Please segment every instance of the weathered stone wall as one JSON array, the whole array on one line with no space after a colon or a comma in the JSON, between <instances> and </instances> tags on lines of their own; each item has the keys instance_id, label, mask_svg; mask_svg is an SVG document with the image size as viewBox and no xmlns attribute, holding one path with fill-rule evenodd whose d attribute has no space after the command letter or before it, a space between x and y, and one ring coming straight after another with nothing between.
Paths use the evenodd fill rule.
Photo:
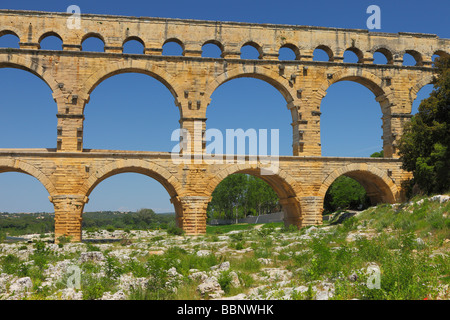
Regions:
<instances>
[{"instance_id":1,"label":"weathered stone wall","mask_svg":"<svg viewBox=\"0 0 450 320\"><path fill-rule=\"evenodd\" d=\"M68 14L40 12L0 10L0 36L14 33L20 40L20 49L0 48L0 67L12 67L30 71L48 84L57 104L57 140L53 149L0 150L0 172L16 171L34 175L47 189L56 212L56 237L65 234L80 240L82 211L91 191L104 179L123 172L135 172L147 175L159 181L169 193L177 215L177 223L189 234L205 233L206 209L213 190L227 175L239 172L257 175L269 183L279 196L285 215L285 223L300 226L321 223L323 200L327 188L339 175L347 175L359 181L365 188L374 203L399 201L403 197L401 183L409 177L397 159L397 142L404 124L410 117L412 103L421 87L433 80L432 54L445 55L450 54L450 39L439 39L436 35L404 33L392 34L345 29L299 26L94 15L82 15L81 29L68 29L67 24ZM180 127L188 130L195 139L186 153L196 146L204 147L202 132L207 128L206 111L215 90L224 83L235 78L250 77L263 80L274 86L283 96L292 116L292 157L280 157L279 170L274 175L261 175L262 163L250 164L175 164L167 153L83 149L83 135L84 109L97 85L109 77L126 72L143 73L158 79L169 89L180 112ZM329 87L339 81L354 81L368 88L380 104L383 116L383 148L386 159L350 158L321 158L320 131L320 104ZM82 52L82 42L93 35L105 43L104 52ZM62 51L40 50L40 42L49 34L62 39ZM162 56L162 46L172 40L183 47L183 55L178 57ZM221 58L201 58L202 46L207 43L215 43L222 51ZM248 43L260 52L260 60L240 60L240 48ZM144 54L123 54L123 45L129 40L139 40L144 46ZM297 60L278 61L278 52L281 47L292 48ZM313 52L317 47L329 54L329 62L313 62ZM347 49L358 55L358 63L343 63L343 55ZM411 67L402 66L403 53L411 53L418 63ZM382 52L388 60L386 65L373 64L374 52Z\"/></svg>"},{"instance_id":2,"label":"weathered stone wall","mask_svg":"<svg viewBox=\"0 0 450 320\"><path fill-rule=\"evenodd\" d=\"M37 178L47 189L50 201L54 204L56 216L56 237L65 234L73 236L77 240L81 240L81 221L84 204L88 202L90 193L103 180L116 174L131 172L143 174L155 179L165 187L170 196L176 212L178 225L189 234L205 233L206 224L206 209L215 188L224 178L233 173L248 173L259 177L266 181L278 195L284 211L286 224L293 224L299 227L320 223L324 197L327 189L336 178L342 175L348 175L360 182L365 187L374 203L383 202L393 203L403 199L401 183L409 178L409 174L401 170L401 163L398 159L362 158L296 157L280 157L278 170L270 175L262 174L261 169L267 166L258 162L253 164L248 161L241 163L192 164L186 163L177 164L172 161L170 153L93 150L88 153L68 152L58 152L54 150L0 150L0 172L15 171L29 174Z\"/></svg>"}]
</instances>

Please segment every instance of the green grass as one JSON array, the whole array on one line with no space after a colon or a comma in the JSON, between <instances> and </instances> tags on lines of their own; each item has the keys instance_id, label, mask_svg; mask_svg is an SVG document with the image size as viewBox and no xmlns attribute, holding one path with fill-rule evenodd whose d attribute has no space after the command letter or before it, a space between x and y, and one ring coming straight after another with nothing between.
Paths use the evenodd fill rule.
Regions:
<instances>
[{"instance_id":1,"label":"green grass","mask_svg":"<svg viewBox=\"0 0 450 320\"><path fill-rule=\"evenodd\" d=\"M227 233L231 231L239 231L252 229L255 225L256 224L252 224L242 223L243 224L223 225L214 226L208 225L206 227L206 233L209 234L222 234Z\"/></svg>"},{"instance_id":2,"label":"green grass","mask_svg":"<svg viewBox=\"0 0 450 320\"><path fill-rule=\"evenodd\" d=\"M156 299L202 299L196 288L201 281L188 278L190 269L209 272L211 268L225 261L230 262L230 269L217 277L226 295L234 295L262 285L275 287L275 283L267 283L254 277L254 275L264 276L264 268L283 268L293 272L292 285L310 287L321 281L335 283L335 299L380 299L417 300L437 297L436 287L450 284L450 245L448 241L450 234L449 202L442 204L424 199L422 204L382 205L371 208L335 226L326 225L320 226L310 234L311 238L299 240L298 236L305 234L305 229L284 228L283 223L269 223L256 228L254 224L240 224L221 226L207 226L207 234L203 237L182 239L173 235L158 235L146 240L149 248L167 241L168 246L162 255L139 254L130 247L130 255L136 258L123 262L109 253L113 250L126 248L118 242L106 250L90 243L84 244L86 251L102 251L106 259L104 264L88 262L79 265L82 271L82 290L84 299L98 299L107 291L114 292L118 290L117 283L121 275L132 274L135 278L149 278L148 285L143 288L135 288L128 298L137 300ZM29 276L33 282L33 299L44 299L64 287L64 280L54 288L43 288L39 286L45 281L44 271L50 264L67 259L79 260L81 251L63 254L55 252L43 241L19 247L18 252L31 246L35 251L27 257L12 254L0 256L0 272L20 277ZM379 289L369 289L366 284L370 276L367 272L369 264L379 266L381 280ZM175 282L167 286L169 268L174 268L182 276ZM236 288L231 286L230 271L237 272L242 287ZM310 290L304 294L294 293L294 299L314 299L314 292ZM349 242L349 235L359 232L371 232L373 238L355 237ZM210 250L212 254L201 256L197 255L198 250ZM215 245L230 250L217 254ZM219 234L228 234L229 240L221 242ZM262 263L259 258L270 259L268 266ZM241 249L249 249L244 253L232 254ZM242 232L231 234L226 233L237 230Z\"/></svg>"}]
</instances>

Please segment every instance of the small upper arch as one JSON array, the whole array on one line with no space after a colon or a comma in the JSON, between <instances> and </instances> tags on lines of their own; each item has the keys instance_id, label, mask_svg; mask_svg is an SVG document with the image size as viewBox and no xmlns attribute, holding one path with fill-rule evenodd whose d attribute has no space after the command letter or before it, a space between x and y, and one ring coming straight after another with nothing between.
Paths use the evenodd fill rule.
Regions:
<instances>
[{"instance_id":1,"label":"small upper arch","mask_svg":"<svg viewBox=\"0 0 450 320\"><path fill-rule=\"evenodd\" d=\"M4 37L6 38L10 38L12 39L7 39L1 43L0 42L0 47L6 47L15 48L19 48L20 46L20 38L18 34L16 32L9 29L8 30L4 30L0 31L0 39L4 36L12 36L10 37Z\"/></svg>"},{"instance_id":2,"label":"small upper arch","mask_svg":"<svg viewBox=\"0 0 450 320\"><path fill-rule=\"evenodd\" d=\"M169 38L164 41L164 42L162 46L163 51L162 52L163 55L184 55L185 47L184 43L179 39L177 38Z\"/></svg>"},{"instance_id":3,"label":"small upper arch","mask_svg":"<svg viewBox=\"0 0 450 320\"><path fill-rule=\"evenodd\" d=\"M38 42L41 43L41 41L48 37L52 36L57 38L61 40L62 41L63 41L62 37L57 33L53 31L49 31L44 33L39 37Z\"/></svg>"},{"instance_id":4,"label":"small upper arch","mask_svg":"<svg viewBox=\"0 0 450 320\"><path fill-rule=\"evenodd\" d=\"M285 43L280 47L279 54L280 54L279 57L280 60L300 60L300 51L298 47L298 46L295 45L290 43ZM282 49L289 50L292 52L291 56L295 58L293 59L285 59L281 56L282 50Z\"/></svg>"},{"instance_id":5,"label":"small upper arch","mask_svg":"<svg viewBox=\"0 0 450 320\"><path fill-rule=\"evenodd\" d=\"M362 51L358 48L354 47L349 47L351 48L347 48L344 53L345 55L345 52L351 52L356 56L356 60L355 63L362 63L363 61L364 55ZM343 58L346 60L346 57ZM345 60L344 62L346 62Z\"/></svg>"},{"instance_id":6,"label":"small upper arch","mask_svg":"<svg viewBox=\"0 0 450 320\"><path fill-rule=\"evenodd\" d=\"M90 32L86 34L82 37L81 42L82 44L86 39L91 38L96 38L102 41L104 42L102 43L105 43L105 39L104 38L101 34L94 32Z\"/></svg>"},{"instance_id":7,"label":"small upper arch","mask_svg":"<svg viewBox=\"0 0 450 320\"><path fill-rule=\"evenodd\" d=\"M6 30L1 30L0 33L0 37L6 35L13 35L20 39L20 38L17 32L14 31L10 29L4 29Z\"/></svg>"},{"instance_id":8,"label":"small upper arch","mask_svg":"<svg viewBox=\"0 0 450 320\"><path fill-rule=\"evenodd\" d=\"M446 57L450 56L450 53L447 52L443 50L436 50L433 54L433 56L436 55L442 58L442 57Z\"/></svg>"},{"instance_id":9,"label":"small upper arch","mask_svg":"<svg viewBox=\"0 0 450 320\"><path fill-rule=\"evenodd\" d=\"M98 33L93 32L89 32L82 37L81 42L82 50L85 51L83 48L83 43L85 43L85 41L92 38L100 40L103 44L103 48L96 48L93 50L87 50L90 51L98 51L102 52L104 51L105 41L102 35Z\"/></svg>"},{"instance_id":10,"label":"small upper arch","mask_svg":"<svg viewBox=\"0 0 450 320\"><path fill-rule=\"evenodd\" d=\"M145 47L145 43L144 42L140 37L136 36L129 36L124 40L122 45L125 45L127 42L132 41L136 41L140 43Z\"/></svg>"},{"instance_id":11,"label":"small upper arch","mask_svg":"<svg viewBox=\"0 0 450 320\"><path fill-rule=\"evenodd\" d=\"M422 54L415 50L405 50L403 53L403 57L405 57L405 54L408 54L412 56L415 61L415 66L422 66L423 64L423 59ZM404 60L404 65L408 65L406 64L405 63L405 58Z\"/></svg>"},{"instance_id":12,"label":"small upper arch","mask_svg":"<svg viewBox=\"0 0 450 320\"><path fill-rule=\"evenodd\" d=\"M42 48L42 42L46 40L48 38L55 38L59 40L61 47L58 46L58 50L62 50L63 40L61 36L57 33L53 31L49 31L44 33L38 38L39 48ZM43 49L45 49L44 47Z\"/></svg>"},{"instance_id":13,"label":"small upper arch","mask_svg":"<svg viewBox=\"0 0 450 320\"><path fill-rule=\"evenodd\" d=\"M140 37L136 36L129 36L122 42L123 53L131 53L131 52L128 52L128 50L127 45L133 48L129 49L134 52L132 53L136 53L143 54L145 50L145 44L143 40ZM132 45L137 43L137 46Z\"/></svg>"},{"instance_id":14,"label":"small upper arch","mask_svg":"<svg viewBox=\"0 0 450 320\"><path fill-rule=\"evenodd\" d=\"M386 64L392 65L394 62L394 58L393 54L391 50L385 47L378 47L373 50L374 57L375 59L375 53L379 53L383 55L384 56L386 60Z\"/></svg>"},{"instance_id":15,"label":"small upper arch","mask_svg":"<svg viewBox=\"0 0 450 320\"><path fill-rule=\"evenodd\" d=\"M219 58L223 57L224 47L222 43L216 40L209 40L205 42L204 42L202 46L202 57L206 57Z\"/></svg>"},{"instance_id":16,"label":"small upper arch","mask_svg":"<svg viewBox=\"0 0 450 320\"><path fill-rule=\"evenodd\" d=\"M261 46L255 42L253 41L246 41L241 47L241 59L262 59L263 55L263 51ZM257 52L243 52L243 49L246 51L245 47L249 48L248 47L254 48L256 51Z\"/></svg>"},{"instance_id":17,"label":"small upper arch","mask_svg":"<svg viewBox=\"0 0 450 320\"><path fill-rule=\"evenodd\" d=\"M315 61L333 61L334 57L334 54L330 47L329 47L325 45L320 45L316 47L313 53L313 60ZM326 59L322 59L320 56L321 51L323 51L327 57L327 60Z\"/></svg>"}]
</instances>

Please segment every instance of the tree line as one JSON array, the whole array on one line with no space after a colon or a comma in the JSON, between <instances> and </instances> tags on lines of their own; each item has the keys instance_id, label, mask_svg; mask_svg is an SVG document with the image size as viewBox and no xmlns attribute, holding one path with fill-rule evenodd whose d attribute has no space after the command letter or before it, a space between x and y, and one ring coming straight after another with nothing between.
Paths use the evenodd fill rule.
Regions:
<instances>
[{"instance_id":1,"label":"tree line","mask_svg":"<svg viewBox=\"0 0 450 320\"><path fill-rule=\"evenodd\" d=\"M207 211L209 218L236 219L245 217L249 215L258 215L276 212L280 210L279 199L277 195L269 185L261 179L251 175L239 174L233 174L224 179L216 188L212 194L212 199L208 206Z\"/></svg>"}]
</instances>

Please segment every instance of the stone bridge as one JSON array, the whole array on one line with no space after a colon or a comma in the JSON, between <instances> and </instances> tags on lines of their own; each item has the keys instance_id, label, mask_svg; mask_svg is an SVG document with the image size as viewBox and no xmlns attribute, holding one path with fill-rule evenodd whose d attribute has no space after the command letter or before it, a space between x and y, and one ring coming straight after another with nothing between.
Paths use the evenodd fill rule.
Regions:
<instances>
[{"instance_id":1,"label":"stone bridge","mask_svg":"<svg viewBox=\"0 0 450 320\"><path fill-rule=\"evenodd\" d=\"M245 173L259 176L269 184L279 196L285 215L285 222L299 227L320 223L324 197L327 189L338 176L345 175L353 178L362 184L373 203L401 201L403 197L402 184L411 175L401 169L401 163L397 156L397 145L404 124L411 116L411 106L419 90L433 80L432 56L450 54L450 41L431 34L370 32L366 30L262 24L82 14L78 30L67 27L71 14L27 11L0 10L0 35L13 34L20 39L20 49L0 48L0 67L27 70L40 78L51 88L57 107L56 145L50 149L0 149L0 172L16 171L32 175L44 185L55 208L55 239L62 235L72 236L75 241L81 241L81 224L84 205L93 189L103 180L116 174L127 172L141 173L157 180L165 187L175 208L177 224L189 234L205 234L207 206L214 188L227 176L234 173ZM279 156L278 170L270 175L262 174L263 161L251 161L224 163L175 163L169 153L83 149L84 109L93 90L104 80L117 74L130 72L147 74L162 82L172 93L180 114L180 128L190 133L194 140L191 148L185 148L181 151L195 159L195 152L204 152L205 144L203 133L207 128L206 111L213 93L220 85L235 78L248 77L260 79L274 86L283 96L292 116L292 156ZM320 132L321 101L330 86L337 81L355 81L370 89L379 103L383 114L382 136L385 158L351 158L321 157ZM82 44L89 37L100 38L104 44L104 52L84 52ZM42 50L39 43L49 35L62 39L62 50ZM182 56L162 56L162 46L169 42L177 42L183 49ZM123 45L130 40L140 41L144 48L142 54L123 54ZM217 45L222 53L220 58L202 58L202 46L209 43ZM249 44L259 51L259 59L240 59L240 48ZM279 49L289 47L295 54L295 60L283 61L278 60ZM318 48L324 50L330 59L325 62L313 61L313 51ZM358 56L358 63L344 63L343 56L348 49ZM416 66L402 66L404 53L410 53L416 61ZM387 63L382 65L372 63L375 51L385 55Z\"/></svg>"}]
</instances>

